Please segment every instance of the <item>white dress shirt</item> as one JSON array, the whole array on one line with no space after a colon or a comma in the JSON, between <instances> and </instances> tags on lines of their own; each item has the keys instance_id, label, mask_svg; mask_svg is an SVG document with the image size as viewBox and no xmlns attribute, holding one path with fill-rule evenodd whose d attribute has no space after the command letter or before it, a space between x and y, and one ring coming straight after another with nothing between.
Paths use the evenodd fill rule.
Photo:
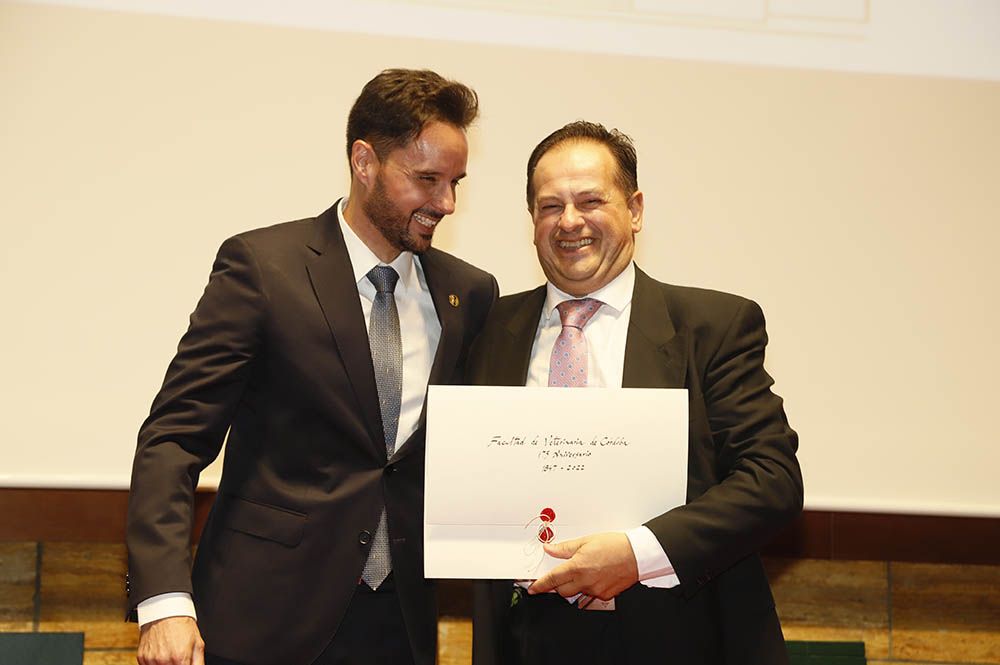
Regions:
<instances>
[{"instance_id":1,"label":"white dress shirt","mask_svg":"<svg viewBox=\"0 0 1000 665\"><path fill-rule=\"evenodd\" d=\"M604 304L592 317L584 328L588 352L588 387L622 387L625 351L635 279L635 265L630 263L626 269L607 285L586 297L597 299ZM548 283L546 298L542 310L531 353L526 386L547 386L552 348L562 328L559 312L556 308L561 302L575 298ZM677 586L679 582L667 555L650 530L644 525L625 531L636 558L640 582L649 587L669 588Z\"/></svg>"},{"instance_id":2,"label":"white dress shirt","mask_svg":"<svg viewBox=\"0 0 1000 665\"><path fill-rule=\"evenodd\" d=\"M377 265L390 265L400 276L395 289L394 295L400 322L403 368L403 376L400 414L395 444L397 452L417 429L433 361L441 335L441 328L420 260L412 252L403 252L390 264L383 264L343 219L343 211L348 201L344 197L337 209L338 219L358 289L358 293L367 330L376 292L375 287L367 277L367 273ZM190 594L183 592L169 592L141 601L137 606L139 626L160 619L175 616L197 617Z\"/></svg>"},{"instance_id":3,"label":"white dress shirt","mask_svg":"<svg viewBox=\"0 0 1000 665\"><path fill-rule=\"evenodd\" d=\"M412 252L403 252L389 264L383 264L342 218L342 211L347 202L345 198L337 211L357 285L366 326L370 326L370 318L376 291L375 287L367 277L367 273L377 265L390 265L400 276L394 293L400 324L403 370L401 405L395 448L397 452L417 428L424 402L431 368L441 335L441 328L421 264Z\"/></svg>"}]
</instances>

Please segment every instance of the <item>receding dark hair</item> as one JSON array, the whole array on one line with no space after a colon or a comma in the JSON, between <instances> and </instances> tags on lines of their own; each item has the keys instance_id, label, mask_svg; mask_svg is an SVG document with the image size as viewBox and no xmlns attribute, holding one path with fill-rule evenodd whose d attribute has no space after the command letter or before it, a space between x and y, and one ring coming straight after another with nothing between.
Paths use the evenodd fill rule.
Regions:
<instances>
[{"instance_id":1,"label":"receding dark hair","mask_svg":"<svg viewBox=\"0 0 1000 665\"><path fill-rule=\"evenodd\" d=\"M431 70L388 69L381 72L365 85L350 111L347 126L347 153L349 161L354 142L359 139L370 142L380 159L394 149L404 146L416 137L429 121L441 121L462 129L467 128L478 115L478 97L475 91L461 83L446 79Z\"/></svg>"},{"instance_id":2,"label":"receding dark hair","mask_svg":"<svg viewBox=\"0 0 1000 665\"><path fill-rule=\"evenodd\" d=\"M611 153L617 165L616 183L628 199L638 190L637 173L637 157L634 143L630 137L617 129L608 130L601 124L580 120L568 124L545 137L532 151L527 164L527 174L526 197L529 210L532 209L534 193L533 175L540 159L550 150L567 141L589 141L598 143L607 147Z\"/></svg>"}]
</instances>

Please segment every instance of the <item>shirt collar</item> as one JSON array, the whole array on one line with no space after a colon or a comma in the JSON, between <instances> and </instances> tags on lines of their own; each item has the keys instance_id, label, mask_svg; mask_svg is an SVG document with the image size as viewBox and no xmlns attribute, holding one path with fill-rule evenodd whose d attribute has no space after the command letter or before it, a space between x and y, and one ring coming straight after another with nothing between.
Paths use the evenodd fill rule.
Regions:
<instances>
[{"instance_id":1,"label":"shirt collar","mask_svg":"<svg viewBox=\"0 0 1000 665\"><path fill-rule=\"evenodd\" d=\"M630 262L624 270L610 282L593 293L588 294L584 297L597 299L620 315L631 302L635 280L635 270L634 263ZM543 309L544 319L547 320L551 318L556 307L561 303L567 300L575 299L577 297L567 294L556 287L550 282L546 284L546 299Z\"/></svg>"},{"instance_id":2,"label":"shirt collar","mask_svg":"<svg viewBox=\"0 0 1000 665\"><path fill-rule=\"evenodd\" d=\"M388 265L394 268L400 277L397 287L405 292L420 288L418 279L414 266L415 257L412 252L403 251L389 264L384 264L357 235L343 217L343 211L348 203L345 196L337 208L337 214L356 282L358 286L367 281L367 273L377 265Z\"/></svg>"}]
</instances>

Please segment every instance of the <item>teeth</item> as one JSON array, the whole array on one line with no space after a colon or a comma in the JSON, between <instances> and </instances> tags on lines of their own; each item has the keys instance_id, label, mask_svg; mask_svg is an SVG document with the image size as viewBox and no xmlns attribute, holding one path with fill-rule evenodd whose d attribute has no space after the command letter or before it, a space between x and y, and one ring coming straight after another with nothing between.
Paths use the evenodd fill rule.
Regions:
<instances>
[{"instance_id":1,"label":"teeth","mask_svg":"<svg viewBox=\"0 0 1000 665\"><path fill-rule=\"evenodd\" d=\"M593 238L585 238L575 241L559 241L559 247L562 248L574 249L589 245L593 243Z\"/></svg>"},{"instance_id":2,"label":"teeth","mask_svg":"<svg viewBox=\"0 0 1000 665\"><path fill-rule=\"evenodd\" d=\"M440 220L431 218L415 212L412 216L413 219L422 225L429 229L433 229Z\"/></svg>"}]
</instances>

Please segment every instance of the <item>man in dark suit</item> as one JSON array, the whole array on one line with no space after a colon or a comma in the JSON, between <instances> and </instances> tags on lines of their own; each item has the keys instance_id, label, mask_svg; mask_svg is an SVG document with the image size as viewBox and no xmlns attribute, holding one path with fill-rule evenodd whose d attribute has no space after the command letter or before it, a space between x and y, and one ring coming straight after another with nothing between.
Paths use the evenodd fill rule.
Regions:
<instances>
[{"instance_id":1,"label":"man in dark suit","mask_svg":"<svg viewBox=\"0 0 1000 665\"><path fill-rule=\"evenodd\" d=\"M492 276L430 246L435 225L454 210L456 187L467 171L466 128L478 114L478 100L472 89L428 71L386 70L366 85L350 112L346 137L351 176L350 194L321 215L240 234L222 244L206 288L139 435L128 510L129 604L141 623L138 660L143 664L203 662L225 664L434 663L436 654L436 609L432 586L423 578L422 523L424 456L424 398L427 384L460 381L468 349L498 294ZM221 483L192 567L190 553L193 496L200 471L216 457L229 431Z\"/></svg>"},{"instance_id":2,"label":"man in dark suit","mask_svg":"<svg viewBox=\"0 0 1000 665\"><path fill-rule=\"evenodd\" d=\"M639 663L768 665L788 662L770 588L756 551L802 509L802 479L796 458L797 440L763 365L766 337L763 315L756 303L730 294L663 284L647 276L632 263L635 235L642 229L643 195L638 189L635 150L628 136L593 123L575 122L555 132L537 146L527 164L527 201L534 225L534 245L549 283L534 290L500 299L470 354L468 377L477 384L548 386L576 384L689 390L689 434L687 502L625 532L597 534L545 547L547 553L565 561L524 589L508 580L477 583L474 619L474 664ZM615 501L615 496L599 486L593 488L596 501ZM608 405L608 418L615 418L613 403Z\"/></svg>"}]
</instances>

